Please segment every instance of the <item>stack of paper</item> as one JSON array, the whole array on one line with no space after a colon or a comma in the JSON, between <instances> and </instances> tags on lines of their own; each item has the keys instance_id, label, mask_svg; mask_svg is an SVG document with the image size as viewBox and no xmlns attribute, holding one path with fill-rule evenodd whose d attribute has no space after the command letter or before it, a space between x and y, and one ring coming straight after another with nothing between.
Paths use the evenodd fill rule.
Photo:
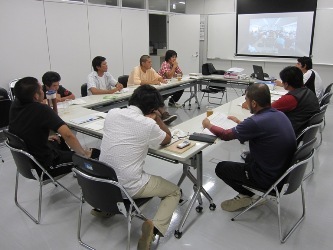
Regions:
<instances>
[{"instance_id":1,"label":"stack of paper","mask_svg":"<svg viewBox=\"0 0 333 250\"><path fill-rule=\"evenodd\" d=\"M224 129L229 129L234 127L238 124L233 121L227 118L228 117L224 114L216 112L215 112L210 116L208 118L213 125L220 127ZM203 133L213 135L206 127L203 131Z\"/></svg>"}]
</instances>

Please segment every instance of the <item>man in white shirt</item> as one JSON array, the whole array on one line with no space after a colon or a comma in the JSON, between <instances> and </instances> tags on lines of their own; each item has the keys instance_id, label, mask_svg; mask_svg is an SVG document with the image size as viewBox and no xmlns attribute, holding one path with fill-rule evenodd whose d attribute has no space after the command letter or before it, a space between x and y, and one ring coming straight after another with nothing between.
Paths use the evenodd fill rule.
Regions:
<instances>
[{"instance_id":1,"label":"man in white shirt","mask_svg":"<svg viewBox=\"0 0 333 250\"><path fill-rule=\"evenodd\" d=\"M298 63L297 61L296 67L298 67L303 73L303 81L305 86L306 86L315 93L318 99L320 100L323 95L324 91L324 87L321 79L318 73L312 69L312 59L309 57L302 57L297 59Z\"/></svg>"},{"instance_id":2,"label":"man in white shirt","mask_svg":"<svg viewBox=\"0 0 333 250\"><path fill-rule=\"evenodd\" d=\"M123 85L117 82L113 76L108 72L108 66L105 58L101 56L96 56L92 61L92 66L94 70L94 71L89 74L88 77L87 89L88 95L111 94L121 90L123 87Z\"/></svg>"},{"instance_id":3,"label":"man in white shirt","mask_svg":"<svg viewBox=\"0 0 333 250\"><path fill-rule=\"evenodd\" d=\"M128 79L128 86L143 85L159 85L162 83L166 83L166 80L155 71L152 67L152 61L149 55L144 55L140 57L140 65L135 67L134 68L131 73ZM171 115L166 111L164 102L163 101L163 106L161 106L158 110L161 114L162 119L164 123L169 124L178 118L177 117L176 115Z\"/></svg>"},{"instance_id":4,"label":"man in white shirt","mask_svg":"<svg viewBox=\"0 0 333 250\"><path fill-rule=\"evenodd\" d=\"M163 99L158 91L153 87L149 85L142 85L135 90L129 101L129 107L122 109L116 108L109 111L105 120L103 137L101 145L101 154L99 160L108 164L113 167L117 175L119 181L130 195L134 198L157 197L161 198L161 203L152 221L148 220L143 223L142 228L142 236L138 243L138 249L143 249L148 250L155 234L164 236L169 226L173 213L177 206L181 195L179 187L159 176L150 175L143 170L145 159L147 155L149 146L156 146L169 144L171 140L171 134L168 128L163 122L157 110L163 102Z\"/></svg>"}]
</instances>

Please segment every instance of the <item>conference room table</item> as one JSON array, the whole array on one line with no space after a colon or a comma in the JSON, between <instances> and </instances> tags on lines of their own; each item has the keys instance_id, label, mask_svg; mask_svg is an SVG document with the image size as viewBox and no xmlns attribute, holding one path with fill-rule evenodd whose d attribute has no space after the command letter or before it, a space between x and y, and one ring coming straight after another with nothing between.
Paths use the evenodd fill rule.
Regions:
<instances>
[{"instance_id":1,"label":"conference room table","mask_svg":"<svg viewBox=\"0 0 333 250\"><path fill-rule=\"evenodd\" d=\"M215 210L216 206L212 198L204 188L203 185L203 166L202 151L209 146L219 147L217 146L224 141L217 139L214 144L196 141L194 146L190 148L186 151L180 154L167 150L166 146L150 147L148 153L149 155L165 161L171 162L177 164L182 164L183 168L182 174L177 184L179 187L186 177L193 183L194 193L180 222L174 234L176 238L182 237L183 229L185 223L190 213L194 206L196 201L200 204L195 208L197 212L202 212L202 203L201 194L206 197L209 202L209 210ZM102 96L100 100L97 96L90 96L87 98L83 98L86 102L85 106L81 105L70 105L70 107L63 109L60 102L59 107L59 115L68 125L71 129L102 140L105 113L88 108L99 104L105 100ZM213 111L214 113L218 112L223 114L236 116L238 119L243 120L251 115L249 111L241 107L241 105L245 100L244 96L241 96L227 103L217 107ZM173 129L179 129L186 133L191 134L195 132L202 132L202 120L206 117L206 113L204 113L188 120L174 127ZM76 121L83 117L86 122L78 124ZM99 117L98 119L92 120L88 117ZM192 174L191 170L196 171L196 177ZM93 125L97 123L98 127ZM280 95L284 93L280 91ZM119 96L119 100L123 97ZM170 143L174 143L174 140Z\"/></svg>"}]
</instances>

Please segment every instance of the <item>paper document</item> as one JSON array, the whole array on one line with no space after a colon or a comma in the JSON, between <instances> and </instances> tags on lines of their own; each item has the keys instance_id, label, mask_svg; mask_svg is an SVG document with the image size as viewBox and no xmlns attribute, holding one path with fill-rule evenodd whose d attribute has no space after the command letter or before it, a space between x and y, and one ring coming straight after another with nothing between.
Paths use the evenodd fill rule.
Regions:
<instances>
[{"instance_id":1,"label":"paper document","mask_svg":"<svg viewBox=\"0 0 333 250\"><path fill-rule=\"evenodd\" d=\"M270 93L274 95L286 95L284 94L288 93L288 91L282 90L271 90Z\"/></svg>"},{"instance_id":2,"label":"paper document","mask_svg":"<svg viewBox=\"0 0 333 250\"><path fill-rule=\"evenodd\" d=\"M237 123L227 118L228 117L224 114L216 112L214 112L213 115L209 116L208 119L210 120L211 124L215 125L224 129L229 129L234 127L237 126ZM203 131L203 133L207 134L214 135L214 134L210 132L206 127Z\"/></svg>"},{"instance_id":3,"label":"paper document","mask_svg":"<svg viewBox=\"0 0 333 250\"><path fill-rule=\"evenodd\" d=\"M70 120L71 122L79 125L80 124L81 124L93 121L99 119L101 119L101 117L96 115L97 114L93 114L91 115L85 116Z\"/></svg>"},{"instance_id":4,"label":"paper document","mask_svg":"<svg viewBox=\"0 0 333 250\"><path fill-rule=\"evenodd\" d=\"M72 104L75 105L79 105L84 104L87 102L80 98L78 99L76 99L72 100Z\"/></svg>"},{"instance_id":5,"label":"paper document","mask_svg":"<svg viewBox=\"0 0 333 250\"><path fill-rule=\"evenodd\" d=\"M227 72L232 72L239 73L245 70L242 68L238 68L234 67L229 69L228 68Z\"/></svg>"},{"instance_id":6,"label":"paper document","mask_svg":"<svg viewBox=\"0 0 333 250\"><path fill-rule=\"evenodd\" d=\"M88 124L83 127L90 129L97 131L103 129L104 125L104 121L106 120L102 119L100 120L98 120L94 122Z\"/></svg>"}]
</instances>

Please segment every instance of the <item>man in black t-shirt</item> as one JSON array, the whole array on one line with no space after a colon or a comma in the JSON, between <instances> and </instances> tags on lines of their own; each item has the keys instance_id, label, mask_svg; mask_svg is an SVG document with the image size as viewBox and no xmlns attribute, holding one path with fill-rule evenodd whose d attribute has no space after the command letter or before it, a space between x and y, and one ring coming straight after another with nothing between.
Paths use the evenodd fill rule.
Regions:
<instances>
[{"instance_id":1,"label":"man in black t-shirt","mask_svg":"<svg viewBox=\"0 0 333 250\"><path fill-rule=\"evenodd\" d=\"M55 90L57 93L56 97L57 101L58 102L62 102L68 99L72 100L75 99L75 95L71 92L65 88L61 85L60 84L61 77L60 76L57 72L49 71L42 76L43 88L44 95L44 99L46 99L46 91L51 90Z\"/></svg>"},{"instance_id":2,"label":"man in black t-shirt","mask_svg":"<svg viewBox=\"0 0 333 250\"><path fill-rule=\"evenodd\" d=\"M44 94L41 85L36 78L30 77L26 77L21 79L15 84L14 91L16 97L12 105L10 110L9 127L9 131L24 140L27 146L28 152L33 155L52 176L57 176L71 171L72 165L57 167L55 166L62 163L72 163L72 156L74 152L87 157L91 157L91 151L84 150L75 136L61 118L47 105L43 104ZM51 130L60 134L61 138L56 135L49 136ZM73 151L69 150L66 144L70 147Z\"/></svg>"}]
</instances>

